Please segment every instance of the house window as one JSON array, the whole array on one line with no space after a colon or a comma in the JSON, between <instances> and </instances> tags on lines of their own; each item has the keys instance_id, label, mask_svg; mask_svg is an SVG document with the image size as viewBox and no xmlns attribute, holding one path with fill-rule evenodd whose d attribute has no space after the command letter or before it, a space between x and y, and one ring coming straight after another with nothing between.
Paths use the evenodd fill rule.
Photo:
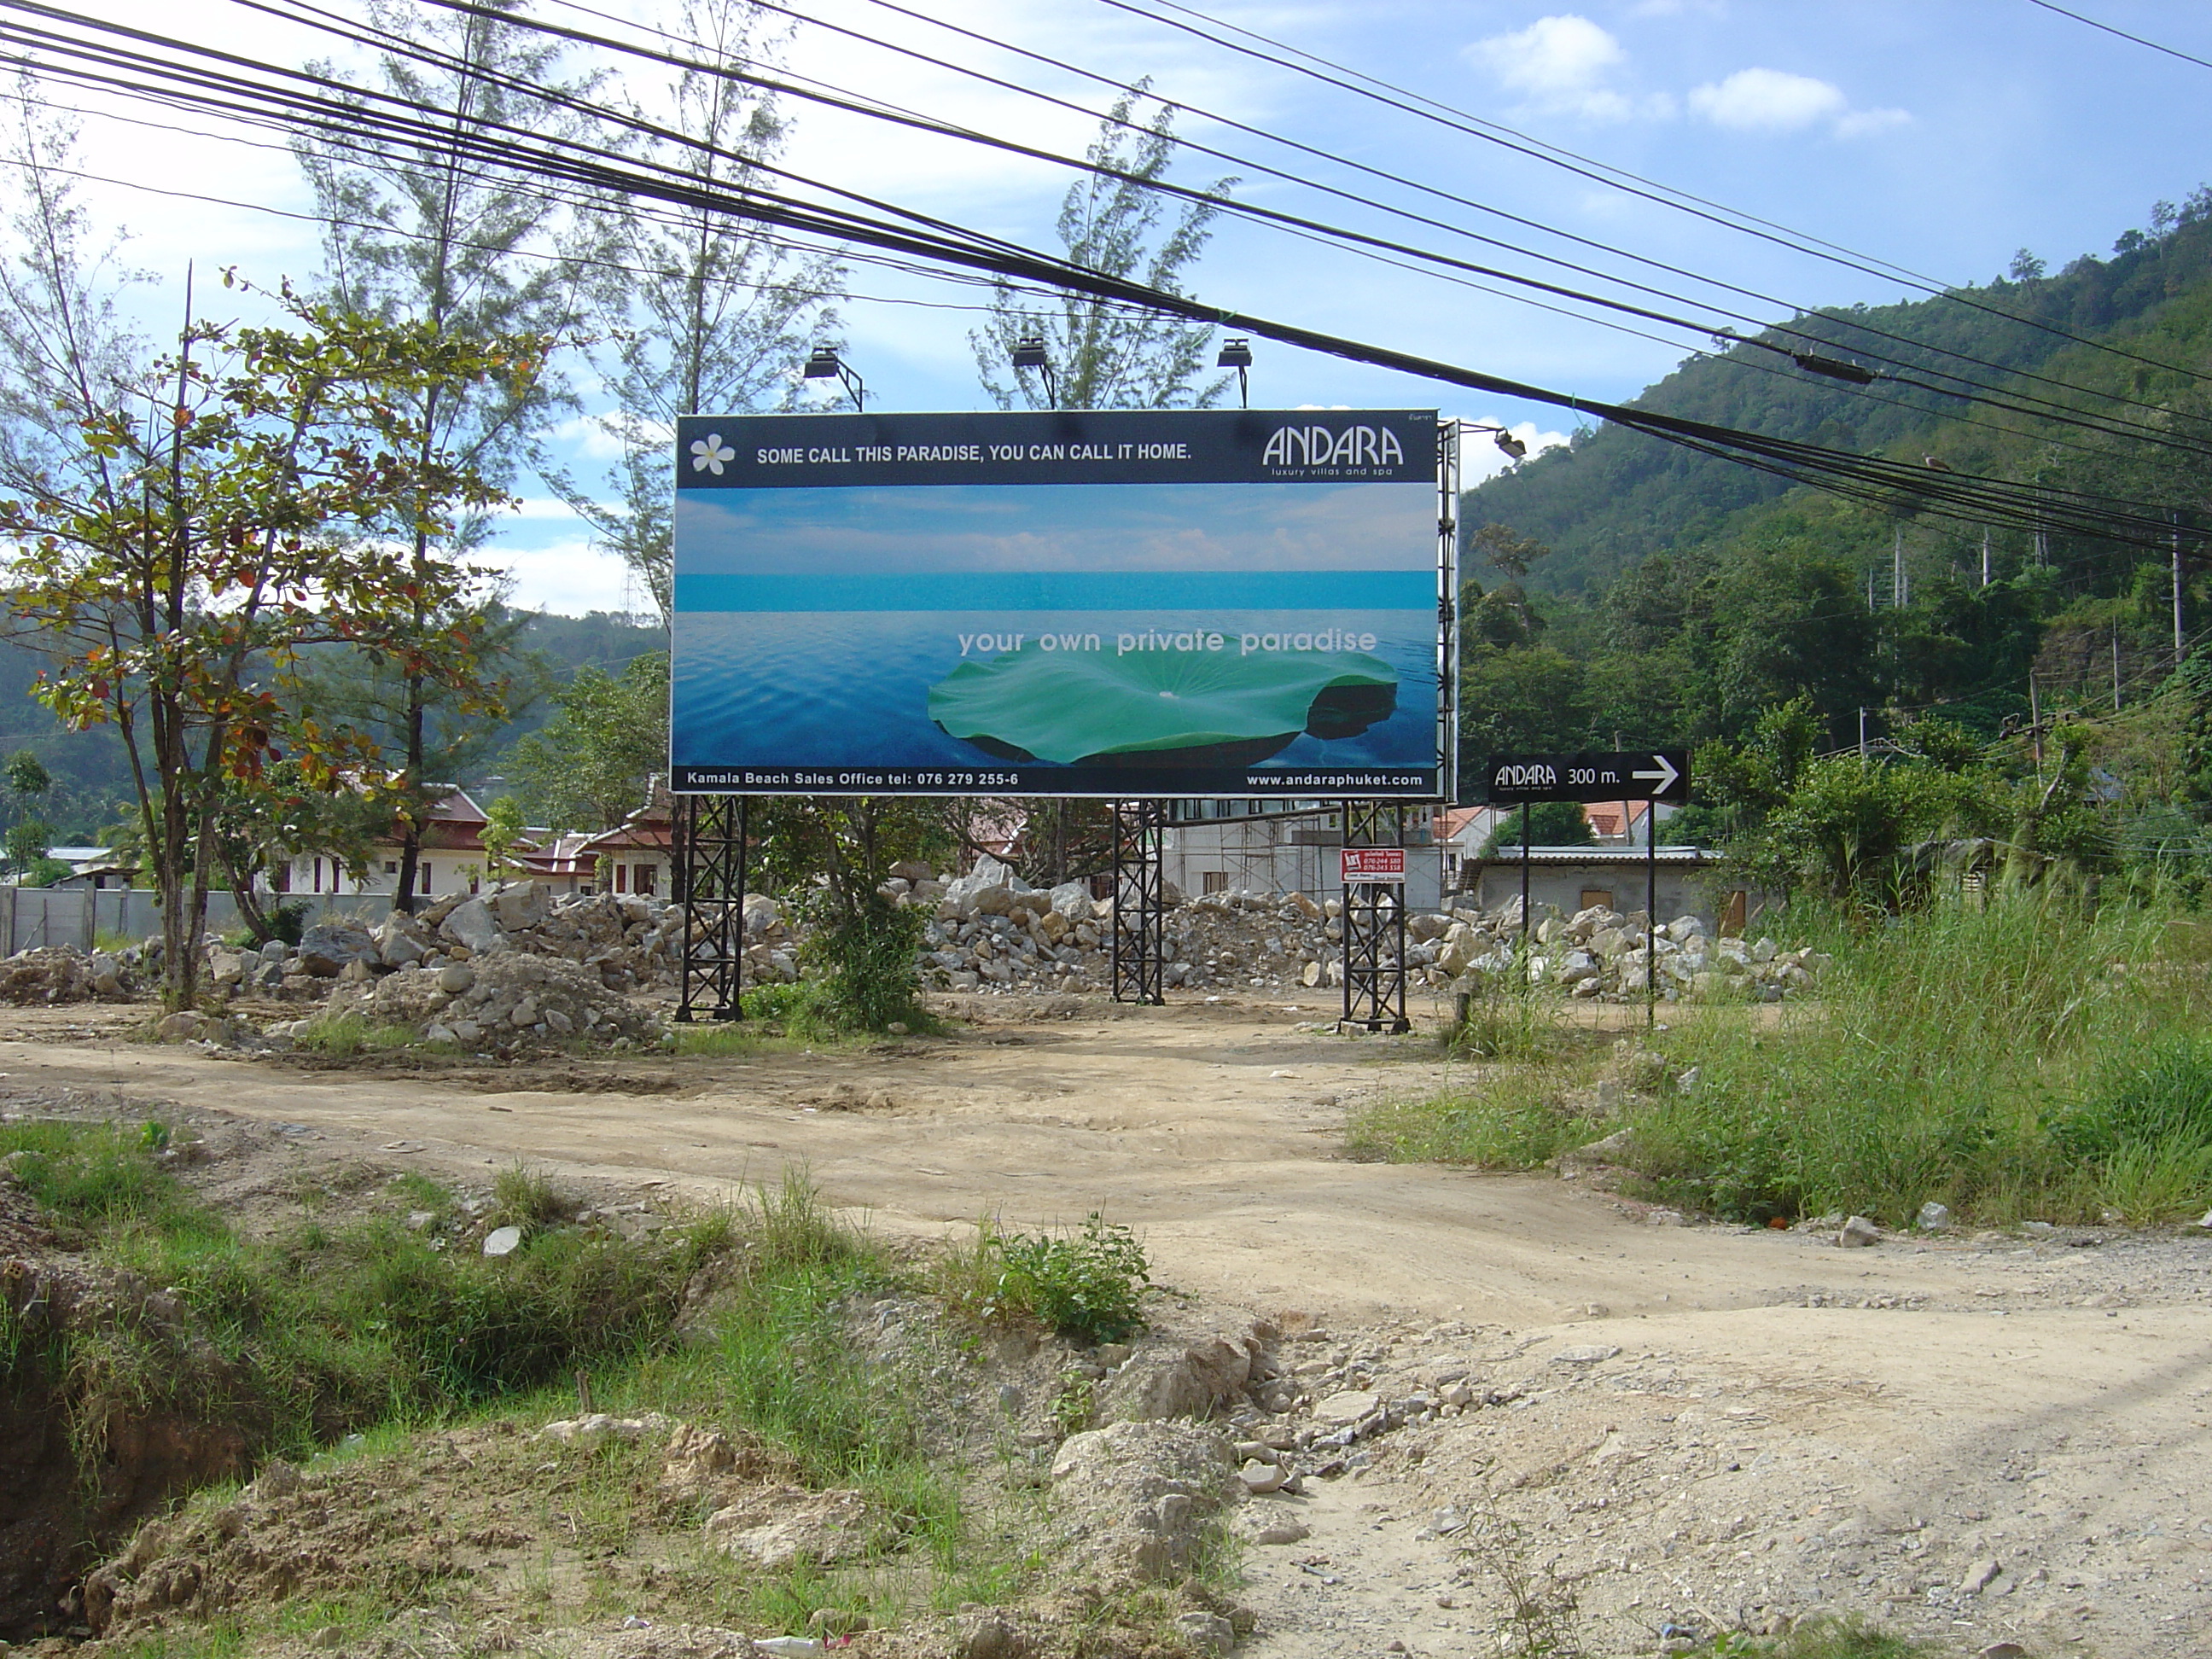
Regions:
<instances>
[{"instance_id":1,"label":"house window","mask_svg":"<svg viewBox=\"0 0 2212 1659\"><path fill-rule=\"evenodd\" d=\"M470 878L469 890L471 895L477 895L480 890L480 878L473 875Z\"/></svg>"},{"instance_id":2,"label":"house window","mask_svg":"<svg viewBox=\"0 0 2212 1659\"><path fill-rule=\"evenodd\" d=\"M614 891L617 894L625 894L628 890L628 884L629 866L617 862L613 867L614 878Z\"/></svg>"},{"instance_id":3,"label":"house window","mask_svg":"<svg viewBox=\"0 0 2212 1659\"><path fill-rule=\"evenodd\" d=\"M388 860L384 863L384 872L388 875L396 874L398 868L398 862Z\"/></svg>"},{"instance_id":4,"label":"house window","mask_svg":"<svg viewBox=\"0 0 2212 1659\"><path fill-rule=\"evenodd\" d=\"M1228 872L1218 871L1208 871L1201 872L1203 893L1211 894L1225 890L1228 886Z\"/></svg>"},{"instance_id":5,"label":"house window","mask_svg":"<svg viewBox=\"0 0 2212 1659\"><path fill-rule=\"evenodd\" d=\"M418 866L419 892L427 896L432 890L432 867L425 861Z\"/></svg>"},{"instance_id":6,"label":"house window","mask_svg":"<svg viewBox=\"0 0 2212 1659\"><path fill-rule=\"evenodd\" d=\"M319 894L323 890L323 872L324 860L318 855L313 861L313 890Z\"/></svg>"},{"instance_id":7,"label":"house window","mask_svg":"<svg viewBox=\"0 0 2212 1659\"><path fill-rule=\"evenodd\" d=\"M1611 890L1585 888L1581 890L1579 908L1601 908L1610 909L1613 907L1614 894Z\"/></svg>"},{"instance_id":8,"label":"house window","mask_svg":"<svg viewBox=\"0 0 2212 1659\"><path fill-rule=\"evenodd\" d=\"M657 866L648 863L641 863L635 866L633 891L639 896L653 896L657 890Z\"/></svg>"}]
</instances>

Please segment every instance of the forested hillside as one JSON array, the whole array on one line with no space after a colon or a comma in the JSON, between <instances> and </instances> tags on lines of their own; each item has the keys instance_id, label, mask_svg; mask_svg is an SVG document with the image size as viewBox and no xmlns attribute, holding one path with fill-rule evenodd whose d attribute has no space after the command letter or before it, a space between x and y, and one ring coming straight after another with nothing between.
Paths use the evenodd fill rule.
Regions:
<instances>
[{"instance_id":1,"label":"forested hillside","mask_svg":"<svg viewBox=\"0 0 2212 1659\"><path fill-rule=\"evenodd\" d=\"M44 659L32 640L0 641L0 757L27 750L37 757L53 781L50 788L33 802L0 790L0 815L9 821L33 814L48 826L56 844L94 842L103 829L124 818L131 791L126 756L115 732L103 726L76 733L64 729L30 694ZM510 720L489 730L469 732L459 753L464 781L474 781L494 769L517 738L540 728L554 709L552 694L586 665L615 675L641 653L665 648L665 633L657 626L639 626L625 617L601 612L579 617L538 613L514 613L502 619L514 627L501 663L512 685Z\"/></svg>"},{"instance_id":2,"label":"forested hillside","mask_svg":"<svg viewBox=\"0 0 2212 1659\"><path fill-rule=\"evenodd\" d=\"M1609 426L1488 482L1468 494L1462 769L1504 750L1740 739L1767 709L1804 697L1827 745L1856 742L1863 710L1875 738L1933 712L1988 736L2040 705L2110 708L2148 697L2175 667L2169 548L1942 519L1903 499L1884 509L1844 501L1749 469ZM1805 373L1782 354L1747 342L1688 362L1638 400L1643 407L2049 491L2089 491L2176 526L2185 563L2185 627L2193 635L2212 623L2212 188L2122 236L2114 253L1910 305L1814 313L1794 324L1828 344L1767 335L1768 343L1916 377L1970 376L2022 412L1911 386L1851 385ZM1486 562L1484 544L1548 547L1522 574Z\"/></svg>"},{"instance_id":3,"label":"forested hillside","mask_svg":"<svg viewBox=\"0 0 2212 1659\"><path fill-rule=\"evenodd\" d=\"M1898 370L1947 368L2028 395L2094 407L2096 402L2021 376L2023 373L2156 402L2188 393L2191 378L2103 355L2068 340L2075 334L2161 361L2200 366L2212 294L2212 189L2194 195L2160 236L2130 231L2110 259L2084 255L2050 278L2003 281L1911 304L1811 312L1792 324L1826 345L1765 333L1766 343ZM1504 521L1553 549L1530 584L1553 592L1593 592L1650 554L1674 550L1720 532L1741 509L1772 501L1791 488L1784 480L1616 427L1581 432L1570 447L1547 452L1469 493L1468 524ZM1637 407L1827 446L1917 457L1939 429L1954 449L1978 454L1977 443L2008 455L2058 432L2022 433L2016 417L1981 413L1960 400L1905 386L1853 387L1802 372L1778 352L1747 343L1691 360L1631 403ZM2056 476L2058 457L2041 458Z\"/></svg>"}]
</instances>

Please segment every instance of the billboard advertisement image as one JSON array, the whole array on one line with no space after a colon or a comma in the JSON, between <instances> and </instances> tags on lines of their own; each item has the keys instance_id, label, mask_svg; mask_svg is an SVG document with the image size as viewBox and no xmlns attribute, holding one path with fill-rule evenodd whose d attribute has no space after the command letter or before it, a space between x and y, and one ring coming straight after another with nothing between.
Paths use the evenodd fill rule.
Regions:
<instances>
[{"instance_id":1,"label":"billboard advertisement image","mask_svg":"<svg viewBox=\"0 0 2212 1659\"><path fill-rule=\"evenodd\" d=\"M678 792L1434 797L1443 790L1446 702L1438 599L1450 592L1449 550L1438 538L1437 427L1435 411L1235 411L686 416L677 441L672 780Z\"/></svg>"}]
</instances>

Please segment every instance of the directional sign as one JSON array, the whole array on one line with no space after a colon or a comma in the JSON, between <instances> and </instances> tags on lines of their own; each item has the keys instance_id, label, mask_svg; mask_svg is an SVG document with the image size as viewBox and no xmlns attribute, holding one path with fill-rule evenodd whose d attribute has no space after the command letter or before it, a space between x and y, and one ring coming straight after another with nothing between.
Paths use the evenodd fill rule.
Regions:
<instances>
[{"instance_id":1,"label":"directional sign","mask_svg":"<svg viewBox=\"0 0 2212 1659\"><path fill-rule=\"evenodd\" d=\"M1676 803L1686 799L1690 787L1689 757L1681 751L1645 751L1642 752L1496 757L1486 766L1487 803L1493 806L1559 801L1659 800Z\"/></svg>"},{"instance_id":2,"label":"directional sign","mask_svg":"<svg viewBox=\"0 0 2212 1659\"><path fill-rule=\"evenodd\" d=\"M1341 879L1345 885L1402 884L1406 878L1406 859L1403 848L1354 848L1341 849Z\"/></svg>"}]
</instances>

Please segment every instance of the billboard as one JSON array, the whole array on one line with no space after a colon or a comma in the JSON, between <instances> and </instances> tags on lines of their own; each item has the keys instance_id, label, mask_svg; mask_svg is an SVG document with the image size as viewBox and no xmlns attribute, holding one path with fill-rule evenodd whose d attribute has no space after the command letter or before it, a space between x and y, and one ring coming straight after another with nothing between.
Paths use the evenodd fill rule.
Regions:
<instances>
[{"instance_id":1,"label":"billboard","mask_svg":"<svg viewBox=\"0 0 2212 1659\"><path fill-rule=\"evenodd\" d=\"M686 416L678 423L674 527L672 782L678 792L1437 799L1447 788L1449 642L1438 620L1454 586L1449 538L1441 537L1436 412L1236 410Z\"/></svg>"}]
</instances>

